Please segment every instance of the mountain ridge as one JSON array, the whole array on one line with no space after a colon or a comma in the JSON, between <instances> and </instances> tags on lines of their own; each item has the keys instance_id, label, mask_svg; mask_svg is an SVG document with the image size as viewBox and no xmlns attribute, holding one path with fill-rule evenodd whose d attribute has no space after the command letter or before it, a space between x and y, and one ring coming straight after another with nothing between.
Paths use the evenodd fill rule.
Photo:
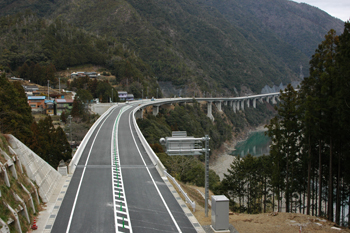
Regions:
<instances>
[{"instance_id":1,"label":"mountain ridge","mask_svg":"<svg viewBox=\"0 0 350 233\"><path fill-rule=\"evenodd\" d=\"M229 0L225 1L203 0L179 0L175 1L157 0L103 0L47 1L42 9L38 9L38 0L33 0L31 4L20 0L6 4L5 0L0 0L0 6L9 12L15 12L14 5L19 9L24 5L46 18L63 20L79 28L83 28L97 35L114 37L126 48L131 50L148 64L159 82L170 82L178 89L186 87L189 93L196 93L201 96L207 93L219 95L236 95L236 90L242 94L252 92L258 93L266 85L270 86L289 83L293 81L300 81L300 66L304 67L303 75L307 77L308 61L319 43L323 40L323 36L332 28L341 33L343 26L343 22L312 6L284 0L263 0L258 2L251 0Z\"/></svg>"}]
</instances>

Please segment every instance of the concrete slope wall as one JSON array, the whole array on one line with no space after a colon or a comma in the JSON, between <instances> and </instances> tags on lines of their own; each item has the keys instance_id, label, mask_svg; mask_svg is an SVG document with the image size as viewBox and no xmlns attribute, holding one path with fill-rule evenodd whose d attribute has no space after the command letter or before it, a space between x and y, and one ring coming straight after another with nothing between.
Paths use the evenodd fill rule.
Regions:
<instances>
[{"instance_id":1,"label":"concrete slope wall","mask_svg":"<svg viewBox=\"0 0 350 233\"><path fill-rule=\"evenodd\" d=\"M48 201L57 182L61 178L61 174L39 156L36 154L25 145L16 138L14 136L10 135L9 143L17 155L20 161L25 168L28 176L31 180L35 181L39 188L39 194L43 202L48 202Z\"/></svg>"}]
</instances>

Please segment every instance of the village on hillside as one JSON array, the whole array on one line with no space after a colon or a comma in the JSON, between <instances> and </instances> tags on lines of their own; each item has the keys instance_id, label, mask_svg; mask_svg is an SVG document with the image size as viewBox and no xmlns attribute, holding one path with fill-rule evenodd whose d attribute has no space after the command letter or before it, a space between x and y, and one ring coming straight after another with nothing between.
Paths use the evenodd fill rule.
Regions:
<instances>
[{"instance_id":1,"label":"village on hillside","mask_svg":"<svg viewBox=\"0 0 350 233\"><path fill-rule=\"evenodd\" d=\"M48 86L41 86L20 78L12 77L8 80L13 81L20 81L24 89L25 93L27 97L27 101L32 110L32 114L45 114L50 116L55 115L60 116L63 112L68 113L72 110L73 106L74 99L76 94L74 91L69 91L65 89L67 85L61 84L59 85L59 89L55 89ZM77 78L86 76L92 79L100 77L100 74L96 72L81 72L72 72L70 75L71 80ZM129 101L134 100L134 95L126 92L127 91L118 91L118 96L120 101ZM96 103L100 103L100 99L96 98L87 104Z\"/></svg>"}]
</instances>

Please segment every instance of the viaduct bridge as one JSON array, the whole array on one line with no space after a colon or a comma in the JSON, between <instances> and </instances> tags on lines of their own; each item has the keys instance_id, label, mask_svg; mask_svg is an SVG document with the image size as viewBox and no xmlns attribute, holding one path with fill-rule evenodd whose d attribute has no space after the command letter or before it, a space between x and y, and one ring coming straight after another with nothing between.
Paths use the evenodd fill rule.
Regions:
<instances>
[{"instance_id":1,"label":"viaduct bridge","mask_svg":"<svg viewBox=\"0 0 350 233\"><path fill-rule=\"evenodd\" d=\"M214 103L219 111L222 111L222 104L232 107L232 108L235 113L240 110L244 110L246 106L247 108L251 107L256 108L257 101L263 103L264 100L269 103L276 104L279 99L280 92L276 92L278 93L274 93L255 95L240 97L228 97L206 98L179 98L161 99L156 101L152 101L139 108L135 115L138 118L142 118L142 111L144 107L151 105L153 106L153 115L157 115L159 112L159 108L161 105L177 103L184 103L193 102L193 100L200 102L207 102L207 115L211 120L215 120L212 114L212 106Z\"/></svg>"}]
</instances>

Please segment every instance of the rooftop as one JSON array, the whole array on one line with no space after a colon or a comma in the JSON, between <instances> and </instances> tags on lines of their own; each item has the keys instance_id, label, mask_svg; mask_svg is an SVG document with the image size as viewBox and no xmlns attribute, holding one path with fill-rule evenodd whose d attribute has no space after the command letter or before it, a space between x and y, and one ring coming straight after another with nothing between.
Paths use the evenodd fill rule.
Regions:
<instances>
[{"instance_id":1,"label":"rooftop","mask_svg":"<svg viewBox=\"0 0 350 233\"><path fill-rule=\"evenodd\" d=\"M28 98L27 96L28 100L45 100L46 98L46 96L28 96Z\"/></svg>"}]
</instances>

